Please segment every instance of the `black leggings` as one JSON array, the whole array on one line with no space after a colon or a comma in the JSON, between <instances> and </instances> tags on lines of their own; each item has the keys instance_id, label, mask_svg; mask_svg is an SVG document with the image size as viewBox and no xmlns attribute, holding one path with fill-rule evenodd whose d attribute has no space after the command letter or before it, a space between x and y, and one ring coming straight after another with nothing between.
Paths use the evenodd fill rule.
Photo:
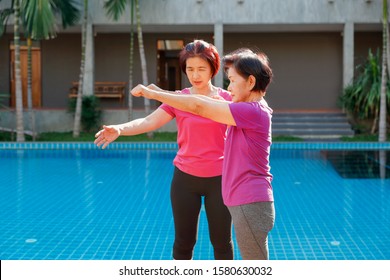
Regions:
<instances>
[{"instance_id":1,"label":"black leggings","mask_svg":"<svg viewBox=\"0 0 390 280\"><path fill-rule=\"evenodd\" d=\"M198 223L202 201L202 196L204 196L204 202L209 228L210 239L214 249L214 258L221 260L233 260L233 250L231 232L232 225L230 213L227 208L223 203L221 191L221 176L203 178L190 175L181 171L175 167L174 174L171 186L171 199L175 228L175 240L173 248L173 259L187 260L192 259L193 251L197 238Z\"/></svg>"}]
</instances>

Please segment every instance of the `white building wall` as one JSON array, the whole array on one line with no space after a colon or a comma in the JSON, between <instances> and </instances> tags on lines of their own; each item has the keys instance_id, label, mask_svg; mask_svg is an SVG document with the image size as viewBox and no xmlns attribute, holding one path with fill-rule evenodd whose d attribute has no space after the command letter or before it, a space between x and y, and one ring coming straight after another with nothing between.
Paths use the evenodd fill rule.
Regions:
<instances>
[{"instance_id":1,"label":"white building wall","mask_svg":"<svg viewBox=\"0 0 390 280\"><path fill-rule=\"evenodd\" d=\"M195 24L204 25L212 25L216 22L221 22L224 24L277 24L341 24L351 21L357 23L380 23L382 4L382 0L271 0L155 0L140 0L140 8L142 15L142 24L149 25L191 25ZM107 18L102 8L104 4L105 0L97 0L93 8L94 20L95 24L106 24L110 22ZM119 23L125 24L130 22L129 12L127 15L121 18Z\"/></svg>"}]
</instances>

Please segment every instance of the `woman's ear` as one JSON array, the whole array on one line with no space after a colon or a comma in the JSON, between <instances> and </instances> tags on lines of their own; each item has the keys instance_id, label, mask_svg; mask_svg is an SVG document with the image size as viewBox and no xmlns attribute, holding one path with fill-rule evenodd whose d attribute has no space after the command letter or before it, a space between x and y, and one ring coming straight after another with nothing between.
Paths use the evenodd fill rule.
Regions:
<instances>
[{"instance_id":1,"label":"woman's ear","mask_svg":"<svg viewBox=\"0 0 390 280\"><path fill-rule=\"evenodd\" d=\"M256 84L256 78L252 75L249 76L247 82L248 80L248 85L251 91L252 91Z\"/></svg>"}]
</instances>

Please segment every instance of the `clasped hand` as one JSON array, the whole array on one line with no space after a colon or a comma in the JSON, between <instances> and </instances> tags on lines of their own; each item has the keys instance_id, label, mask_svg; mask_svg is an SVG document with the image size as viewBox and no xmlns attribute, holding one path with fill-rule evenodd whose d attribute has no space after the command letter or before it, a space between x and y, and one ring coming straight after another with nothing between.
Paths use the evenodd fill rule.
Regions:
<instances>
[{"instance_id":1,"label":"clasped hand","mask_svg":"<svg viewBox=\"0 0 390 280\"><path fill-rule=\"evenodd\" d=\"M161 89L155 85L153 84L151 84L147 86L141 85L143 84L139 84L131 90L131 94L136 97L142 97L140 96L150 99L154 98L152 97L153 91L160 91Z\"/></svg>"}]
</instances>

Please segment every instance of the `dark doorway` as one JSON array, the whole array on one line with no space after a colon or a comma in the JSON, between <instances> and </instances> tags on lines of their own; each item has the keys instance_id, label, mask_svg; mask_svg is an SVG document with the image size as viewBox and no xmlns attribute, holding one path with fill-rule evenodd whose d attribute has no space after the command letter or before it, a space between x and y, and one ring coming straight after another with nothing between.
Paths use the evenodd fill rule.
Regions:
<instances>
[{"instance_id":1,"label":"dark doorway","mask_svg":"<svg viewBox=\"0 0 390 280\"><path fill-rule=\"evenodd\" d=\"M157 57L158 62L157 65L157 75L158 79L157 82L159 87L163 89L172 91L181 89L181 71L179 61L179 54L182 49L184 44L183 40L158 40L157 47L158 52Z\"/></svg>"}]
</instances>

